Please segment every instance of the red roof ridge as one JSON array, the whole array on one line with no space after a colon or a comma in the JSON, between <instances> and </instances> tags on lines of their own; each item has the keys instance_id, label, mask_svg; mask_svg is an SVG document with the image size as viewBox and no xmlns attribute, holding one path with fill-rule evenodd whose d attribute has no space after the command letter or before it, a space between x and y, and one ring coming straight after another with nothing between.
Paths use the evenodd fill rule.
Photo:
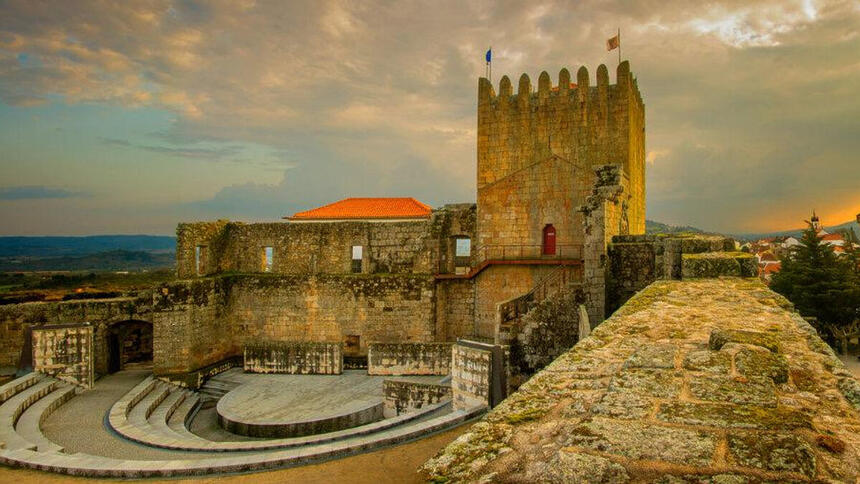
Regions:
<instances>
[{"instance_id":1,"label":"red roof ridge","mask_svg":"<svg viewBox=\"0 0 860 484\"><path fill-rule=\"evenodd\" d=\"M393 219L416 218L429 218L433 208L412 197L350 197L320 207L300 212L285 218L291 220L362 219Z\"/></svg>"}]
</instances>

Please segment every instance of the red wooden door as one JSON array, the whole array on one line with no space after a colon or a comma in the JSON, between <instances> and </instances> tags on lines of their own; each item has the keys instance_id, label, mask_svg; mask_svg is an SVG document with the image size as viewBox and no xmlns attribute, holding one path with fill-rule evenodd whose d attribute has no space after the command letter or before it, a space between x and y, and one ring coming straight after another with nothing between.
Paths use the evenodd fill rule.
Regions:
<instances>
[{"instance_id":1,"label":"red wooden door","mask_svg":"<svg viewBox=\"0 0 860 484\"><path fill-rule=\"evenodd\" d=\"M543 255L556 255L556 231L552 224L544 226L543 233Z\"/></svg>"}]
</instances>

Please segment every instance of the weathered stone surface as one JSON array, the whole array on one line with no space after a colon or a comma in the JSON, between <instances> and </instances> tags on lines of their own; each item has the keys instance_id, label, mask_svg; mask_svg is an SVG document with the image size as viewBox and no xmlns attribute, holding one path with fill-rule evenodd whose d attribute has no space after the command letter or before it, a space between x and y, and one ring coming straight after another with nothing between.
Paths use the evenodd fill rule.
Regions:
<instances>
[{"instance_id":1,"label":"weathered stone surface","mask_svg":"<svg viewBox=\"0 0 860 484\"><path fill-rule=\"evenodd\" d=\"M546 472L538 478L552 482L565 483L572 482L581 482L624 483L629 481L628 473L624 467L605 458L564 449L558 452L553 460L546 468Z\"/></svg>"},{"instance_id":2,"label":"weathered stone surface","mask_svg":"<svg viewBox=\"0 0 860 484\"><path fill-rule=\"evenodd\" d=\"M715 435L704 432L673 428L638 422L619 422L595 418L590 422L574 427L567 431L566 444L616 454L633 459L659 460L668 462L698 466L705 466L711 463L716 443Z\"/></svg>"},{"instance_id":3,"label":"weathered stone surface","mask_svg":"<svg viewBox=\"0 0 860 484\"><path fill-rule=\"evenodd\" d=\"M624 363L627 368L675 368L674 360L678 349L676 345L668 344L662 344L640 348Z\"/></svg>"},{"instance_id":4,"label":"weathered stone surface","mask_svg":"<svg viewBox=\"0 0 860 484\"><path fill-rule=\"evenodd\" d=\"M811 417L799 411L783 408L775 409L750 405L735 405L683 402L672 402L661 405L656 416L659 420L671 423L724 428L744 428L769 430L778 429L808 428L812 427Z\"/></svg>"},{"instance_id":5,"label":"weathered stone surface","mask_svg":"<svg viewBox=\"0 0 860 484\"><path fill-rule=\"evenodd\" d=\"M651 414L655 404L654 399L649 397L630 392L611 392L605 394L603 398L594 406L594 412L612 417L633 419L646 417Z\"/></svg>"},{"instance_id":6,"label":"weathered stone surface","mask_svg":"<svg viewBox=\"0 0 860 484\"><path fill-rule=\"evenodd\" d=\"M753 277L757 276L757 266L755 262L755 258L752 254L741 252L705 252L701 253L684 253L682 257L682 278L713 278L722 276Z\"/></svg>"},{"instance_id":7,"label":"weathered stone surface","mask_svg":"<svg viewBox=\"0 0 860 484\"><path fill-rule=\"evenodd\" d=\"M773 381L768 378L757 377L747 378L740 378L721 376L703 376L690 381L690 390L693 396L702 400L721 402L729 402L737 404L749 404L774 407L778 401Z\"/></svg>"},{"instance_id":8,"label":"weathered stone surface","mask_svg":"<svg viewBox=\"0 0 860 484\"><path fill-rule=\"evenodd\" d=\"M794 434L779 434L757 433L749 434L730 435L728 439L729 452L739 465L774 471L784 471L800 473L810 477L815 476L816 462L815 454L809 443Z\"/></svg>"},{"instance_id":9,"label":"weathered stone surface","mask_svg":"<svg viewBox=\"0 0 860 484\"><path fill-rule=\"evenodd\" d=\"M772 379L775 383L780 384L788 381L788 365L787 361L783 355L770 352L763 348L753 346L739 349L735 354L735 367L738 373L746 377L767 377Z\"/></svg>"},{"instance_id":10,"label":"weathered stone surface","mask_svg":"<svg viewBox=\"0 0 860 484\"><path fill-rule=\"evenodd\" d=\"M681 381L675 372L670 370L638 369L631 369L620 372L610 380L609 392L627 392L663 398L670 398L675 397L679 394L681 386Z\"/></svg>"},{"instance_id":11,"label":"weathered stone surface","mask_svg":"<svg viewBox=\"0 0 860 484\"><path fill-rule=\"evenodd\" d=\"M760 331L756 331L725 329L718 329L711 332L709 340L709 348L713 350L720 350L726 343L736 343L760 346L776 353L780 352L780 347L777 335Z\"/></svg>"},{"instance_id":12,"label":"weathered stone surface","mask_svg":"<svg viewBox=\"0 0 860 484\"><path fill-rule=\"evenodd\" d=\"M534 376L518 392L487 415L482 434L493 430L509 436L501 453L494 444L473 442L466 453L454 447L444 450L427 464L436 479L475 482L515 482L562 481L567 474L558 469L560 451L579 455L568 460L595 474L575 474L568 482L617 482L710 483L748 483L853 482L860 477L860 416L851 401L850 382L855 382L828 351L819 350L818 339L798 314L789 311L781 299L755 279L725 278L717 280L658 281L639 293L577 345ZM643 355L665 355L665 345L676 345L675 368L634 368L624 362L654 360ZM781 368L782 357L792 371L787 383L775 384L773 367ZM606 472L605 462L589 458L598 457L625 468L627 476ZM487 446L490 457L485 458L475 447ZM740 354L741 364L736 369L732 359ZM759 356L770 365L757 365ZM558 477L547 478L550 472L559 472Z\"/></svg>"},{"instance_id":13,"label":"weathered stone surface","mask_svg":"<svg viewBox=\"0 0 860 484\"><path fill-rule=\"evenodd\" d=\"M695 350L689 352L685 357L683 363L683 368L694 371L701 371L719 374L726 374L730 372L731 368L731 356L727 353L705 350Z\"/></svg>"}]
</instances>

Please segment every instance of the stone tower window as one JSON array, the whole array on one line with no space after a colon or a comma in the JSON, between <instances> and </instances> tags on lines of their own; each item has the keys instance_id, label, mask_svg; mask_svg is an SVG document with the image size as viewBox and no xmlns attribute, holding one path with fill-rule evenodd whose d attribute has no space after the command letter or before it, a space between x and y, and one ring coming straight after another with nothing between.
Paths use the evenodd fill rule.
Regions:
<instances>
[{"instance_id":1,"label":"stone tower window","mask_svg":"<svg viewBox=\"0 0 860 484\"><path fill-rule=\"evenodd\" d=\"M471 242L470 238L462 237L456 238L455 247L455 257L469 257L471 250Z\"/></svg>"},{"instance_id":2,"label":"stone tower window","mask_svg":"<svg viewBox=\"0 0 860 484\"><path fill-rule=\"evenodd\" d=\"M261 268L262 272L272 272L273 266L273 260L274 252L273 247L267 246L261 248Z\"/></svg>"},{"instance_id":3,"label":"stone tower window","mask_svg":"<svg viewBox=\"0 0 860 484\"><path fill-rule=\"evenodd\" d=\"M556 255L556 230L552 224L547 224L543 230L542 245L543 249L542 251L543 255Z\"/></svg>"},{"instance_id":4,"label":"stone tower window","mask_svg":"<svg viewBox=\"0 0 860 484\"><path fill-rule=\"evenodd\" d=\"M208 246L199 245L195 247L195 270L197 275L205 275L206 271L208 251Z\"/></svg>"},{"instance_id":5,"label":"stone tower window","mask_svg":"<svg viewBox=\"0 0 860 484\"><path fill-rule=\"evenodd\" d=\"M362 273L363 246L359 245L353 245L352 248L351 272L356 273Z\"/></svg>"}]
</instances>

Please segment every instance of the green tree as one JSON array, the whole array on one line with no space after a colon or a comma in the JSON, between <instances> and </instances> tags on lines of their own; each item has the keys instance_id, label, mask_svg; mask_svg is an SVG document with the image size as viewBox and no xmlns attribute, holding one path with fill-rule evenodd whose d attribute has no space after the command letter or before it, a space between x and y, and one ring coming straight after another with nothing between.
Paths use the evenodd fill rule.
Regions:
<instances>
[{"instance_id":1,"label":"green tree","mask_svg":"<svg viewBox=\"0 0 860 484\"><path fill-rule=\"evenodd\" d=\"M800 245L794 248L781 259L781 270L772 277L771 288L789 299L802 315L815 317L824 326L847 327L860 317L860 277L855 263L853 268L849 257L839 257L830 245L820 243L821 239L811 227L803 232Z\"/></svg>"}]
</instances>

